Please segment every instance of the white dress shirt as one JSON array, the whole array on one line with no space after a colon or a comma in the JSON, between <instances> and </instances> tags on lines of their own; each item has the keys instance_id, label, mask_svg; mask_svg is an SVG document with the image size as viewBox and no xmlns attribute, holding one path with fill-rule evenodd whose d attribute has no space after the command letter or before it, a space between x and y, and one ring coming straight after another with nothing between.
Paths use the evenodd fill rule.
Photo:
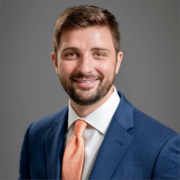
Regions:
<instances>
[{"instance_id":1,"label":"white dress shirt","mask_svg":"<svg viewBox=\"0 0 180 180\"><path fill-rule=\"evenodd\" d=\"M83 118L78 116L77 114L71 106L69 101L68 123L67 132L65 138L65 148L70 138L71 138L74 132L75 122L77 119L81 119L85 120L88 124L87 128L85 129L83 133L83 137L85 145L85 158L83 171L82 176L82 180L87 180L89 177L96 159L99 150L104 138L110 123L115 112L120 102L120 98L115 87L113 86L114 87L114 91L110 97L106 102L93 112L87 116Z\"/></svg>"}]
</instances>

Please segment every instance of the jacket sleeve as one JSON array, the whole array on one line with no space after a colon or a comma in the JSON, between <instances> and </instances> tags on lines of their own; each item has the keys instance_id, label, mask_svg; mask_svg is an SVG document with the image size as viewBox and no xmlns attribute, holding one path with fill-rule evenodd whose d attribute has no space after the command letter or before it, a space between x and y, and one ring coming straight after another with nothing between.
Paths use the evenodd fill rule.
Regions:
<instances>
[{"instance_id":1,"label":"jacket sleeve","mask_svg":"<svg viewBox=\"0 0 180 180\"><path fill-rule=\"evenodd\" d=\"M24 179L29 180L27 179L31 179L29 167L28 158L28 139L30 127L33 124L31 124L26 131L24 138L24 140L22 146L20 158L19 174L19 180Z\"/></svg>"},{"instance_id":2,"label":"jacket sleeve","mask_svg":"<svg viewBox=\"0 0 180 180\"><path fill-rule=\"evenodd\" d=\"M179 180L180 178L180 136L177 134L168 139L164 144L161 149L158 155L154 169L154 171L152 179L170 179Z\"/></svg>"}]
</instances>

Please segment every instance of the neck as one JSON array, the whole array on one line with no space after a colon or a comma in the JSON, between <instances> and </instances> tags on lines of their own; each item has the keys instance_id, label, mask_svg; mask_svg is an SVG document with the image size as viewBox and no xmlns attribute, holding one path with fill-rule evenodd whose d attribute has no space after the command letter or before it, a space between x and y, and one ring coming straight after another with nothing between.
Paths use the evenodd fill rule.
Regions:
<instances>
[{"instance_id":1,"label":"neck","mask_svg":"<svg viewBox=\"0 0 180 180\"><path fill-rule=\"evenodd\" d=\"M72 107L78 115L82 118L87 116L97 109L109 99L113 92L113 86L112 86L108 93L100 100L96 103L88 106L83 106L76 104L70 97L70 103Z\"/></svg>"}]
</instances>

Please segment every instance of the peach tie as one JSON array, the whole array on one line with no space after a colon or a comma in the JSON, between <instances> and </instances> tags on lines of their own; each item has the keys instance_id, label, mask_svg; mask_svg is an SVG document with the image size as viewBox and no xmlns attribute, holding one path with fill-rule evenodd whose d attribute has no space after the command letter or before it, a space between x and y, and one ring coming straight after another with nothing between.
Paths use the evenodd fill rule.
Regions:
<instances>
[{"instance_id":1,"label":"peach tie","mask_svg":"<svg viewBox=\"0 0 180 180\"><path fill-rule=\"evenodd\" d=\"M70 139L66 147L63 159L62 172L62 180L81 180L82 173L84 161L84 142L82 134L87 125L87 123L83 120L79 120L81 119L77 120L75 124L75 128L73 136Z\"/></svg>"}]
</instances>

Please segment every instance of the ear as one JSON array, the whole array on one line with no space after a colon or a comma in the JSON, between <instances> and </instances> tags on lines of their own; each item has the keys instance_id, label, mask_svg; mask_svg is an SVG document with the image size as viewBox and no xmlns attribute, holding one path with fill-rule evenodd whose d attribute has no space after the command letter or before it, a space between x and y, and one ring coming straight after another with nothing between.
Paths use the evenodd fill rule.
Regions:
<instances>
[{"instance_id":1,"label":"ear","mask_svg":"<svg viewBox=\"0 0 180 180\"><path fill-rule=\"evenodd\" d=\"M53 62L56 73L58 74L58 67L57 63L56 56L55 52L52 52L51 54L51 58Z\"/></svg>"},{"instance_id":2,"label":"ear","mask_svg":"<svg viewBox=\"0 0 180 180\"><path fill-rule=\"evenodd\" d=\"M120 51L117 56L117 60L116 65L115 74L119 74L118 73L121 63L123 56L123 52Z\"/></svg>"}]
</instances>

